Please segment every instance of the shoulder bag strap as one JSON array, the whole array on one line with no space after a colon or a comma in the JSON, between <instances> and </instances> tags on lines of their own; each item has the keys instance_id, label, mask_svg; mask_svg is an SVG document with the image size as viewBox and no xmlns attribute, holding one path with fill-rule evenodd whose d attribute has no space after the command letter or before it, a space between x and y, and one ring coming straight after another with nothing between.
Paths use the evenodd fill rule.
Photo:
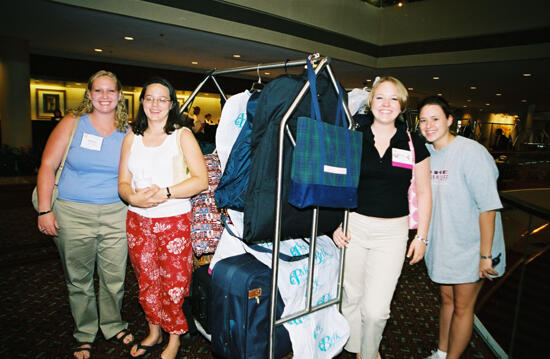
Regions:
<instances>
[{"instance_id":1,"label":"shoulder bag strap","mask_svg":"<svg viewBox=\"0 0 550 359\"><path fill-rule=\"evenodd\" d=\"M69 142L66 148L61 162L56 173L55 179L54 186L57 186L64 166L70 147L80 120L80 116L78 116L75 121L70 137Z\"/></svg>"},{"instance_id":2,"label":"shoulder bag strap","mask_svg":"<svg viewBox=\"0 0 550 359\"><path fill-rule=\"evenodd\" d=\"M407 130L407 134L409 139L408 145L409 143L409 148L411 152L412 158L412 175L411 182L415 180L415 173L414 168L416 163L415 156L415 151L414 146L411 135L410 131Z\"/></svg>"}]
</instances>

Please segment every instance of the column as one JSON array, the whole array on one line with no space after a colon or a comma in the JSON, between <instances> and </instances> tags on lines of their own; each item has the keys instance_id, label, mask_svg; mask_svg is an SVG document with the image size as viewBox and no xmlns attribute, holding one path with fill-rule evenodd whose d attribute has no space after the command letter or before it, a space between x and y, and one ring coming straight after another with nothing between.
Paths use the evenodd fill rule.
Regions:
<instances>
[{"instance_id":1,"label":"column","mask_svg":"<svg viewBox=\"0 0 550 359\"><path fill-rule=\"evenodd\" d=\"M32 144L32 135L30 105L30 79L29 48L27 40L11 38L0 37L0 112L1 134L1 144L16 147L27 146Z\"/></svg>"}]
</instances>

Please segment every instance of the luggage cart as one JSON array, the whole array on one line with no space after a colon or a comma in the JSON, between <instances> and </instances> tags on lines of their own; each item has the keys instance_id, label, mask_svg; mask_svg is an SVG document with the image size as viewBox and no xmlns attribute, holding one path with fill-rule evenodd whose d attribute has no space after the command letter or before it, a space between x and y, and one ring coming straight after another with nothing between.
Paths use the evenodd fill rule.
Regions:
<instances>
[{"instance_id":1,"label":"luggage cart","mask_svg":"<svg viewBox=\"0 0 550 359\"><path fill-rule=\"evenodd\" d=\"M278 139L278 158L276 204L273 244L272 269L272 280L270 300L269 357L271 359L275 357L275 331L276 327L300 317L334 305L341 305L344 268L345 248L340 250L340 258L336 297L319 305L312 306L313 283L319 207L314 208L308 262L309 269L308 274L306 296L306 307L301 311L276 320L279 260L281 235L282 195L284 139L287 135L294 147L295 141L287 123L301 101L309 90L309 80L304 85L286 112L281 120ZM186 100L180 111L183 112L192 102L200 90L209 79L213 81L223 99L227 101L227 97L216 79L216 76L236 73L240 73L264 70L305 66L307 60L299 60L291 61L287 61L234 68L223 70L214 69L207 73L206 77L197 87ZM313 53L309 58L316 66L315 71L316 77L325 69L336 92L339 93L339 87L330 65L330 58L321 56ZM348 128L352 130L354 123L348 108L344 105L344 110L348 123ZM347 234L348 226L349 210L346 209L343 224L343 230Z\"/></svg>"}]
</instances>

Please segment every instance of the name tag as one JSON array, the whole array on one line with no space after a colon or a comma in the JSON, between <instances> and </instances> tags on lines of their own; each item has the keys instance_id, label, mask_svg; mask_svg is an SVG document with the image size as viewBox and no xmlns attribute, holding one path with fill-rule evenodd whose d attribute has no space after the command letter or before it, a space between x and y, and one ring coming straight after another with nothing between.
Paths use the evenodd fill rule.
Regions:
<instances>
[{"instance_id":1,"label":"name tag","mask_svg":"<svg viewBox=\"0 0 550 359\"><path fill-rule=\"evenodd\" d=\"M91 150L100 151L101 149L103 138L99 136L91 135L93 134L84 133L82 139L80 146L80 147Z\"/></svg>"},{"instance_id":2,"label":"name tag","mask_svg":"<svg viewBox=\"0 0 550 359\"><path fill-rule=\"evenodd\" d=\"M413 164L412 155L411 151L394 148L392 150L392 166L397 167L412 169L413 168Z\"/></svg>"},{"instance_id":3,"label":"name tag","mask_svg":"<svg viewBox=\"0 0 550 359\"><path fill-rule=\"evenodd\" d=\"M347 168L345 167L338 167L326 165L324 165L324 172L329 173L341 175L346 175L347 173Z\"/></svg>"}]
</instances>

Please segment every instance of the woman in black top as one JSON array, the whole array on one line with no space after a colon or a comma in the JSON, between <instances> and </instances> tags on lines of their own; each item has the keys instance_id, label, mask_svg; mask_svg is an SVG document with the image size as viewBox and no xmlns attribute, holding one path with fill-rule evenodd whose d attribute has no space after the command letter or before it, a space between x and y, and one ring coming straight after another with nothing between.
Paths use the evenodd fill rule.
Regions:
<instances>
[{"instance_id":1,"label":"woman in black top","mask_svg":"<svg viewBox=\"0 0 550 359\"><path fill-rule=\"evenodd\" d=\"M431 211L430 173L429 154L424 145L423 138L411 133L415 159L413 163L406 126L403 121L395 119L406 109L408 92L400 81L392 77L384 77L375 83L366 102L375 118L361 128L363 135L363 148L361 174L358 190L358 208L350 214L349 233L346 237L340 227L334 234L334 242L339 247L347 247L345 268L342 312L350 324L351 336L345 347L347 351L357 353L357 358L372 359L379 357L378 350L384 328L389 317L391 300L402 268L408 239L408 191L414 166L418 207L418 231L406 254L412 265L422 260L426 249L428 228Z\"/></svg>"}]
</instances>

